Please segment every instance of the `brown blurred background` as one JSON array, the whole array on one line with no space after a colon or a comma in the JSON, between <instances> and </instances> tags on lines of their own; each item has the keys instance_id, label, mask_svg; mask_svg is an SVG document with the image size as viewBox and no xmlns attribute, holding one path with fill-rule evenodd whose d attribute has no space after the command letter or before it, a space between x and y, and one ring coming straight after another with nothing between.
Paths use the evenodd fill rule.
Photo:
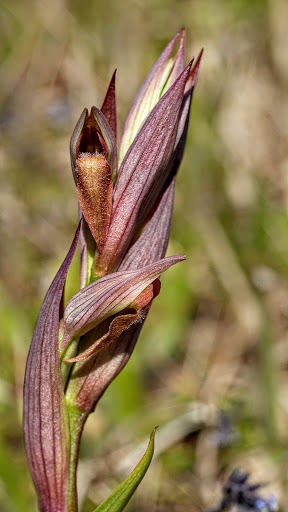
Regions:
<instances>
[{"instance_id":1,"label":"brown blurred background","mask_svg":"<svg viewBox=\"0 0 288 512\"><path fill-rule=\"evenodd\" d=\"M77 223L77 205L68 152L69 140L75 124L84 106L100 105L113 72L117 68L119 133L138 88L165 45L183 25L187 30L187 61L204 47L205 51L194 98L185 159L179 173L169 254L186 252L188 261L170 270L162 279L162 292L154 304L134 354L125 370L108 390L87 425L79 473L80 498L87 512L94 510L89 499L99 504L129 472L155 424L160 426L156 438L156 456L128 511L200 511L219 502L222 484L235 466L251 472L251 480L271 482L263 495L276 494L283 509L287 508L288 384L288 159L287 155L288 125L288 3L284 0L150 0L102 1L56 0L0 0L0 246L0 418L0 512L33 512L37 507L25 459L21 431L22 386L26 357L32 332L43 297L68 248ZM77 290L77 262L72 269L70 291Z\"/></svg>"}]
</instances>

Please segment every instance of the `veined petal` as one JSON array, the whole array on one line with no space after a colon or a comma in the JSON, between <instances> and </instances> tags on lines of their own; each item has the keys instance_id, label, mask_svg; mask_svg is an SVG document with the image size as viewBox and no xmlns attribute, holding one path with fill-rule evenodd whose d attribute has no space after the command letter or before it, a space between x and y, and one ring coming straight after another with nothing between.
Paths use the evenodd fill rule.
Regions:
<instances>
[{"instance_id":1,"label":"veined petal","mask_svg":"<svg viewBox=\"0 0 288 512\"><path fill-rule=\"evenodd\" d=\"M176 148L178 147L181 138L181 145L183 149L180 160L182 159L182 157L185 145L187 134L189 122L189 117L191 105L192 98L195 86L197 81L199 70L200 65L203 53L203 48L197 57L197 58L190 71L185 87L185 91L180 111L179 121L175 143L174 152L180 150ZM177 158L179 159L179 155Z\"/></svg>"},{"instance_id":2,"label":"veined petal","mask_svg":"<svg viewBox=\"0 0 288 512\"><path fill-rule=\"evenodd\" d=\"M107 275L94 282L82 289L70 299L65 309L61 328L63 333L62 344L63 350L69 341L75 336L83 335L95 327L104 320L130 306L143 291L150 284L171 266L185 259L184 254L163 259L157 262L137 270L118 272Z\"/></svg>"},{"instance_id":3,"label":"veined petal","mask_svg":"<svg viewBox=\"0 0 288 512\"><path fill-rule=\"evenodd\" d=\"M117 113L116 104L115 83L116 71L115 69L105 97L101 108L101 112L103 113L111 128L115 138L117 144Z\"/></svg>"},{"instance_id":4,"label":"veined petal","mask_svg":"<svg viewBox=\"0 0 288 512\"><path fill-rule=\"evenodd\" d=\"M175 182L175 174L164 192L155 208L140 230L136 239L127 252L119 267L119 271L137 269L150 264L164 257L165 255L168 243L173 209Z\"/></svg>"},{"instance_id":5,"label":"veined petal","mask_svg":"<svg viewBox=\"0 0 288 512\"><path fill-rule=\"evenodd\" d=\"M184 46L185 30L181 29L167 46L150 71L138 93L125 122L121 143L119 161L119 166L122 161L127 151L139 130L143 122L167 89L167 82L169 82L168 88L172 84L184 69ZM180 45L177 55L174 59L170 59L170 57L180 36L181 36ZM170 80L170 75L173 75L173 81ZM181 68L182 63L183 67Z\"/></svg>"},{"instance_id":6,"label":"veined petal","mask_svg":"<svg viewBox=\"0 0 288 512\"><path fill-rule=\"evenodd\" d=\"M151 211L165 184L170 172L169 165L175 142L179 118L179 114L183 99L185 86L190 69L190 64L163 97L159 101L150 114L136 137L124 159L120 168L114 193L111 220L105 245L95 264L95 274L100 276L117 269L129 246L133 237L147 215Z\"/></svg>"},{"instance_id":7,"label":"veined petal","mask_svg":"<svg viewBox=\"0 0 288 512\"><path fill-rule=\"evenodd\" d=\"M140 322L146 318L146 306L159 294L161 286L159 279L156 279L153 283L147 286L140 294L129 306L128 310L124 311L120 315L115 317L110 323L108 332L91 344L87 349L83 351L77 356L63 362L69 363L78 362L86 360L90 357L95 355L96 353L104 348L120 336L120 334L129 329L132 325Z\"/></svg>"},{"instance_id":8,"label":"veined petal","mask_svg":"<svg viewBox=\"0 0 288 512\"><path fill-rule=\"evenodd\" d=\"M77 243L79 232L78 226L73 242L67 255L47 293L42 306L33 335L26 366L24 389L24 437L27 456L32 476L39 498L40 510L44 512L67 512L67 499L69 452L69 437L67 423L67 415L65 407L60 368L58 345L59 311L66 277Z\"/></svg>"}]
</instances>

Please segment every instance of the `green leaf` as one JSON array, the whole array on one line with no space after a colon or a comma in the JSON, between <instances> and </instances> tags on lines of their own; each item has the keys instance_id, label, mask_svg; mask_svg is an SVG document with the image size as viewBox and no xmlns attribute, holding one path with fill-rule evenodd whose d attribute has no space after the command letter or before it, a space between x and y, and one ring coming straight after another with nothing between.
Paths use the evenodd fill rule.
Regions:
<instances>
[{"instance_id":1,"label":"green leaf","mask_svg":"<svg viewBox=\"0 0 288 512\"><path fill-rule=\"evenodd\" d=\"M152 432L150 438L148 446L146 451L144 455L136 467L121 485L93 512L121 512L127 504L142 480L151 462L153 456L154 450L154 439L156 428Z\"/></svg>"}]
</instances>

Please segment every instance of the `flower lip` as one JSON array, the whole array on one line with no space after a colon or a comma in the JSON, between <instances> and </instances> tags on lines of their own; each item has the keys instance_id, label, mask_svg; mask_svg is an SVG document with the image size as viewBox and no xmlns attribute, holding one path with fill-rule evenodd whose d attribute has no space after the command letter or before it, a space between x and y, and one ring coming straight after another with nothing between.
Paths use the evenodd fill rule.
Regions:
<instances>
[{"instance_id":1,"label":"flower lip","mask_svg":"<svg viewBox=\"0 0 288 512\"><path fill-rule=\"evenodd\" d=\"M77 185L77 167L76 163L78 158L81 154L91 155L100 154L104 156L108 163L111 170L113 182L115 182L117 173L117 148L115 136L107 120L102 112L93 105L89 115L87 107L84 109L76 125L71 138L70 145L70 153L72 170L75 182Z\"/></svg>"},{"instance_id":2,"label":"flower lip","mask_svg":"<svg viewBox=\"0 0 288 512\"><path fill-rule=\"evenodd\" d=\"M104 141L99 132L97 128L97 124L91 108L90 114L86 117L81 134L79 140L77 151L77 153L88 153L92 154L97 153L101 153L105 150ZM76 153L76 158L78 156Z\"/></svg>"}]
</instances>

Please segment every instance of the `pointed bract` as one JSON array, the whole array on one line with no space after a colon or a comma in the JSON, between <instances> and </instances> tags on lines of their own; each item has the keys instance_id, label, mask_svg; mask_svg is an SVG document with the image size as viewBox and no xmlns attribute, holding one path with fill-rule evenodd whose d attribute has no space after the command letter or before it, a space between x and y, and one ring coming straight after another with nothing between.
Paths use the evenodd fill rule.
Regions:
<instances>
[{"instance_id":1,"label":"pointed bract","mask_svg":"<svg viewBox=\"0 0 288 512\"><path fill-rule=\"evenodd\" d=\"M138 236L127 252L119 267L119 271L137 269L150 264L164 257L168 245L170 230L173 208L175 181L175 176L174 176L161 197L159 202L151 213L150 217L144 223L139 230Z\"/></svg>"},{"instance_id":2,"label":"pointed bract","mask_svg":"<svg viewBox=\"0 0 288 512\"><path fill-rule=\"evenodd\" d=\"M24 435L26 452L33 480L38 494L40 510L44 512L67 512L68 467L69 463L69 438L67 422L67 414L65 409L63 388L60 373L58 343L59 311L66 277L77 243L79 232L79 227L69 251L46 295L35 328L27 360L24 389Z\"/></svg>"},{"instance_id":3,"label":"pointed bract","mask_svg":"<svg viewBox=\"0 0 288 512\"><path fill-rule=\"evenodd\" d=\"M115 69L105 97L101 108L101 112L103 113L111 128L115 138L117 144L117 113L116 104L115 83L116 71Z\"/></svg>"},{"instance_id":4,"label":"pointed bract","mask_svg":"<svg viewBox=\"0 0 288 512\"><path fill-rule=\"evenodd\" d=\"M180 116L174 148L167 170L167 174L170 174L166 188L160 196L157 205L139 229L139 233L134 240L119 266L119 270L123 270L140 268L140 266L149 264L156 260L161 259L165 254L168 243L173 207L175 180L176 173L181 162L185 146L189 122L189 115L192 97L197 78L203 50L202 50L196 60L190 72L185 88L185 92L180 111ZM185 57L178 52L177 56L180 60ZM180 62L179 66L183 65Z\"/></svg>"},{"instance_id":5,"label":"pointed bract","mask_svg":"<svg viewBox=\"0 0 288 512\"><path fill-rule=\"evenodd\" d=\"M199 69L203 53L203 48L199 54L196 60L191 69L185 86L185 90L180 112L178 128L175 143L175 147L174 152L177 147L179 143L182 137L182 145L184 150L188 128L189 122L189 117L193 93L196 83L198 76ZM182 150L180 161L183 155L183 151Z\"/></svg>"},{"instance_id":6,"label":"pointed bract","mask_svg":"<svg viewBox=\"0 0 288 512\"><path fill-rule=\"evenodd\" d=\"M170 73L167 81L161 93L162 97L173 84L183 71L185 67L185 29L183 28L177 33L181 36L180 39L178 52L173 60L173 66Z\"/></svg>"},{"instance_id":7,"label":"pointed bract","mask_svg":"<svg viewBox=\"0 0 288 512\"><path fill-rule=\"evenodd\" d=\"M184 59L183 59L185 31L181 29L164 50L152 68L140 89L127 117L124 125L120 149L119 164L120 165L126 153L133 141L144 121L164 93L167 82L171 85L184 69ZM180 36L180 47L175 58L170 58L173 51ZM183 64L183 68L179 67L180 60ZM175 79L170 81L171 73ZM173 72L176 66L176 77Z\"/></svg>"}]
</instances>

